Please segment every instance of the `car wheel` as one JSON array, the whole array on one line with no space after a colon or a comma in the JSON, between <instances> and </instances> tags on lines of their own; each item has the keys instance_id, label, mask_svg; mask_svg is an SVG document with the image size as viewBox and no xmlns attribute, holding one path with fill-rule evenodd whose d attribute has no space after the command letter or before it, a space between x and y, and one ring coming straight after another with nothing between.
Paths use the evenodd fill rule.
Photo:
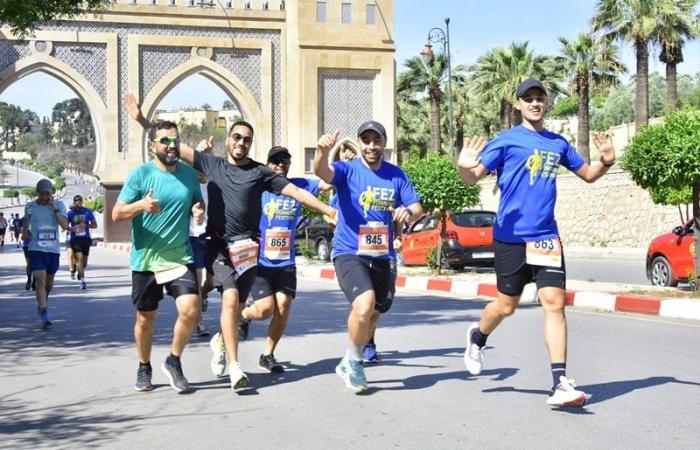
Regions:
<instances>
[{"instance_id":1,"label":"car wheel","mask_svg":"<svg viewBox=\"0 0 700 450\"><path fill-rule=\"evenodd\" d=\"M657 256L653 261L651 267L651 272L650 280L653 286L657 286L670 287L675 286L679 283L674 277L671 267L667 259L662 256Z\"/></svg>"},{"instance_id":2,"label":"car wheel","mask_svg":"<svg viewBox=\"0 0 700 450\"><path fill-rule=\"evenodd\" d=\"M323 261L329 261L330 257L330 248L328 242L324 239L320 239L316 245L316 252L317 258Z\"/></svg>"}]
</instances>

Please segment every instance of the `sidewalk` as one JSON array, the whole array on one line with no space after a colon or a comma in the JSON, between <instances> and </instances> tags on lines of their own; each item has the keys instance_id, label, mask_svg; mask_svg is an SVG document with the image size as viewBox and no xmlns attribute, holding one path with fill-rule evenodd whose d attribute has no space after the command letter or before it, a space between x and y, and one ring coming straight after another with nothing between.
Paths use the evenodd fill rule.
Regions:
<instances>
[{"instance_id":1,"label":"sidewalk","mask_svg":"<svg viewBox=\"0 0 700 450\"><path fill-rule=\"evenodd\" d=\"M700 298L669 298L667 289L638 285L567 280L567 305L604 312L632 313L671 318L700 321ZM399 267L396 283L397 288L420 292L449 294L457 298L470 299L477 297L495 297L497 293L495 276L492 271L484 270L450 273L439 277L430 273L426 267ZM306 263L300 256L297 260L297 272L300 278L317 280L335 281L335 271L332 264ZM534 284L530 284L525 287L520 303L537 303L537 292ZM131 247L130 243L98 243L98 247L129 253ZM614 249L595 249L580 249L587 250L591 256L602 256L611 250L618 258L622 253ZM639 258L638 252L646 253L644 249L625 249L631 257ZM640 295L638 291L652 292L654 295ZM574 253L567 249L570 255Z\"/></svg>"}]
</instances>

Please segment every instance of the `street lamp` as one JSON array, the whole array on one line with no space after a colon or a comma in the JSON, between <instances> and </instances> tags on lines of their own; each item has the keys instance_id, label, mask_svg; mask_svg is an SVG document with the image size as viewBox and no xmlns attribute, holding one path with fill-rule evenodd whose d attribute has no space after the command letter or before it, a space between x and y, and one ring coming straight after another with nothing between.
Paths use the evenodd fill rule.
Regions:
<instances>
[{"instance_id":1,"label":"street lamp","mask_svg":"<svg viewBox=\"0 0 700 450\"><path fill-rule=\"evenodd\" d=\"M423 61L427 66L432 60L434 56L431 43L441 43L443 46L443 51L447 56L448 80L447 90L448 102L448 114L449 142L450 154L455 157L453 133L452 90L451 61L449 33L449 25L450 19L448 16L445 20L446 30L437 27L429 30L426 44L420 54Z\"/></svg>"}]
</instances>

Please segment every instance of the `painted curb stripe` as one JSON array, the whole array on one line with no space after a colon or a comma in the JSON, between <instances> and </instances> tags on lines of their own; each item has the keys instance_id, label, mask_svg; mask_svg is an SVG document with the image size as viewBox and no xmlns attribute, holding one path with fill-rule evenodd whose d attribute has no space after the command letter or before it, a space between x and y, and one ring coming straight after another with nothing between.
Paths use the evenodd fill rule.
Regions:
<instances>
[{"instance_id":1,"label":"painted curb stripe","mask_svg":"<svg viewBox=\"0 0 700 450\"><path fill-rule=\"evenodd\" d=\"M649 298L637 296L621 295L616 297L615 310L619 311L655 315L659 314L661 303L661 299L657 298Z\"/></svg>"},{"instance_id":2,"label":"painted curb stripe","mask_svg":"<svg viewBox=\"0 0 700 450\"><path fill-rule=\"evenodd\" d=\"M428 279L427 290L433 290L445 292L451 292L452 282L453 281L449 280L434 278L430 278L432 279Z\"/></svg>"}]
</instances>

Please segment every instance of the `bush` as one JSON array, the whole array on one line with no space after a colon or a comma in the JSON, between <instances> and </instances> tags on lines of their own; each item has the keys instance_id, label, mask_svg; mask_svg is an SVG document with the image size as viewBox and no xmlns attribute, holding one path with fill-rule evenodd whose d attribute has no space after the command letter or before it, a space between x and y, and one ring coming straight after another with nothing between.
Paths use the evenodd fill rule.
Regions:
<instances>
[{"instance_id":1,"label":"bush","mask_svg":"<svg viewBox=\"0 0 700 450\"><path fill-rule=\"evenodd\" d=\"M104 212L104 196L98 196L97 198L90 200L85 201L85 206L95 212L102 213Z\"/></svg>"},{"instance_id":2,"label":"bush","mask_svg":"<svg viewBox=\"0 0 700 450\"><path fill-rule=\"evenodd\" d=\"M35 188L27 187L26 188L22 188L20 191L21 195L25 196L26 197L35 197L36 195L36 190Z\"/></svg>"},{"instance_id":3,"label":"bush","mask_svg":"<svg viewBox=\"0 0 700 450\"><path fill-rule=\"evenodd\" d=\"M54 187L56 191L59 191L65 188L66 186L65 178L60 176L54 178L53 183Z\"/></svg>"},{"instance_id":4,"label":"bush","mask_svg":"<svg viewBox=\"0 0 700 450\"><path fill-rule=\"evenodd\" d=\"M18 198L19 196L19 191L15 189L8 189L3 191L3 197L6 198Z\"/></svg>"},{"instance_id":5,"label":"bush","mask_svg":"<svg viewBox=\"0 0 700 450\"><path fill-rule=\"evenodd\" d=\"M316 256L315 249L312 245L308 245L308 244L304 242L300 242L298 246L299 248L299 254L304 257L308 260L312 260Z\"/></svg>"},{"instance_id":6,"label":"bush","mask_svg":"<svg viewBox=\"0 0 700 450\"><path fill-rule=\"evenodd\" d=\"M439 267L438 266L437 247L433 247L428 254L426 260L426 264L431 270L435 270Z\"/></svg>"}]
</instances>

